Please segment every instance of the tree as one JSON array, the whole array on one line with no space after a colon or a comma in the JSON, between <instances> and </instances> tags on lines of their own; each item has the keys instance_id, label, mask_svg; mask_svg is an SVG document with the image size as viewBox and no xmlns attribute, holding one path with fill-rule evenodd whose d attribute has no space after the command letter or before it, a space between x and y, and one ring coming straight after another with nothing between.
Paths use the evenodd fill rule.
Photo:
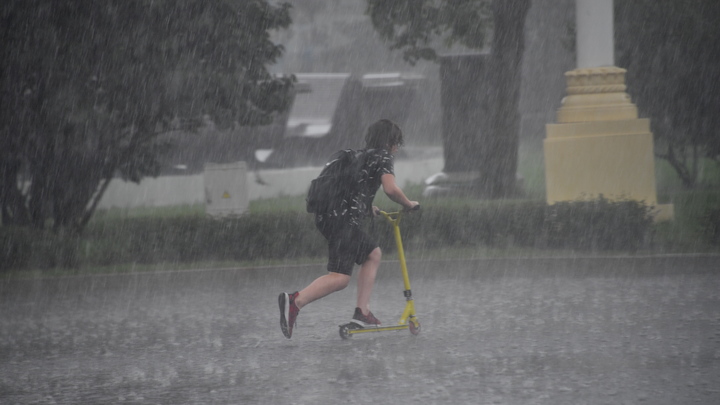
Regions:
<instances>
[{"instance_id":1,"label":"tree","mask_svg":"<svg viewBox=\"0 0 720 405\"><path fill-rule=\"evenodd\" d=\"M627 69L628 92L633 95L641 113L651 118L651 125L659 151L656 156L666 160L675 170L686 188L694 188L698 179L700 158L710 158L720 163L720 69L720 3L716 1L700 0L615 0L615 37L618 65Z\"/></svg>"},{"instance_id":2,"label":"tree","mask_svg":"<svg viewBox=\"0 0 720 405\"><path fill-rule=\"evenodd\" d=\"M493 198L510 195L515 192L519 122L518 110L521 66L524 47L524 21L530 6L530 0L471 0L449 1L421 0L401 0L389 2L381 0L368 0L368 12L376 29L382 37L390 42L391 49L402 50L406 60L412 64L421 59L436 60L438 56L436 51L438 39L442 39L448 45L458 44L473 50L483 50L487 44L488 31L492 30L491 53L484 81L487 89L489 129L490 133L479 143L477 131L454 140L470 151L463 154L453 164L468 171L477 170L483 176L474 187L479 194Z\"/></svg>"},{"instance_id":3,"label":"tree","mask_svg":"<svg viewBox=\"0 0 720 405\"><path fill-rule=\"evenodd\" d=\"M219 128L234 125L250 126L269 123L274 115L287 108L293 79L272 77L265 68L283 53L282 46L270 42L269 31L289 27L289 4L273 6L265 0L224 1L184 0L111 0L100 2L77 0L9 0L0 5L1 31L3 46L0 52L0 203L3 225L44 227L51 222L54 230L69 229L79 233L86 225L109 182L116 175L138 183L143 177L158 174L160 157L171 146L163 134L178 128L190 130L199 125L204 114L209 114Z\"/></svg>"}]
</instances>

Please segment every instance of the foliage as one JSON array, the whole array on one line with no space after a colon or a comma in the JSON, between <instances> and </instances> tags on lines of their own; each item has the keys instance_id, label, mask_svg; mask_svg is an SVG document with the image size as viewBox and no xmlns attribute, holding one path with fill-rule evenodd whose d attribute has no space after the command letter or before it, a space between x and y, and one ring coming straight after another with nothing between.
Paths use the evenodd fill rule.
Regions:
<instances>
[{"instance_id":1,"label":"foliage","mask_svg":"<svg viewBox=\"0 0 720 405\"><path fill-rule=\"evenodd\" d=\"M564 202L549 206L542 202L524 201L512 203L496 203L479 205L435 206L424 208L421 219L409 217L402 226L404 237L410 242L429 248L469 246L484 246L504 248L516 246L544 249L567 249L583 251L634 251L650 247L653 223L652 208L640 202L628 200L611 201L601 197L597 200ZM374 231L386 250L394 250L394 240L383 229Z\"/></svg>"},{"instance_id":2,"label":"foliage","mask_svg":"<svg viewBox=\"0 0 720 405\"><path fill-rule=\"evenodd\" d=\"M273 78L264 65L274 62L282 53L282 47L270 42L268 31L287 27L290 23L287 4L273 6L264 0L206 2L201 0L165 1L133 0L89 1L10 0L0 6L2 46L0 53L0 199L3 225L31 226L42 230L50 222L56 232L64 228L77 232L85 227L109 181L115 174L138 183L142 177L159 173L159 157L171 147L162 134L177 128L191 129L199 125L201 117L207 113L218 126L269 124L274 114L286 108L292 78Z\"/></svg>"},{"instance_id":3,"label":"foliage","mask_svg":"<svg viewBox=\"0 0 720 405\"><path fill-rule=\"evenodd\" d=\"M681 190L665 197L666 201L672 202L674 207L674 221L658 225L656 235L656 243L659 248L668 251L677 251L694 252L706 245L711 246L719 246L713 239L715 219L714 213L720 206L720 190L715 187L706 189L698 188L691 190Z\"/></svg>"},{"instance_id":4,"label":"foliage","mask_svg":"<svg viewBox=\"0 0 720 405\"><path fill-rule=\"evenodd\" d=\"M27 268L30 258L32 254L33 239L27 229L11 227L0 227L0 270L6 270L16 268Z\"/></svg>"},{"instance_id":5,"label":"foliage","mask_svg":"<svg viewBox=\"0 0 720 405\"><path fill-rule=\"evenodd\" d=\"M6 268L36 268L111 265L130 263L146 264L167 262L238 261L324 257L327 249L323 238L315 229L312 216L303 211L266 211L230 218L214 219L192 211L189 215L105 219L92 222L82 238L64 239L49 233L30 235L26 229L8 227L0 228L1 257ZM410 249L456 248L486 246L496 248L522 247L544 249L567 249L583 251L633 251L650 247L653 226L649 207L635 201L611 201L600 199L596 201L581 201L562 203L549 206L540 201L522 201L501 203L471 204L462 201L431 204L420 212L405 217L401 225L404 241ZM367 225L387 253L395 251L394 240L388 224L380 217Z\"/></svg>"},{"instance_id":6,"label":"foliage","mask_svg":"<svg viewBox=\"0 0 720 405\"><path fill-rule=\"evenodd\" d=\"M420 59L435 60L437 56L435 40L441 37L447 45L458 44L473 50L483 50L488 44L486 38L492 28L489 65L484 69L478 66L477 71L486 71L488 76L481 78L487 99L475 99L477 104L488 103L488 123L486 128L479 128L466 116L459 119L466 119L467 134L451 140L473 151L465 156L451 156L449 160L469 171L477 170L476 165L482 165L479 171L483 177L476 186L480 194L494 199L514 194L520 117L518 112L522 55L524 50L524 30L525 18L530 6L530 0L466 0L458 1L404 0L398 1L368 0L368 11L375 28L385 40L390 41L390 48L402 50L407 61L414 63ZM490 134L481 142L474 142L484 131ZM464 99L462 103L473 102ZM478 104L476 110L483 110Z\"/></svg>"},{"instance_id":7,"label":"foliage","mask_svg":"<svg viewBox=\"0 0 720 405\"><path fill-rule=\"evenodd\" d=\"M697 0L616 0L615 5L615 38L618 65L627 69L628 92L633 95L640 111L651 119L651 125L660 149L658 156L668 161L674 168L687 189L696 186L699 173L699 162L702 157L709 157L720 163L720 117L717 113L720 108L720 2Z\"/></svg>"},{"instance_id":8,"label":"foliage","mask_svg":"<svg viewBox=\"0 0 720 405\"><path fill-rule=\"evenodd\" d=\"M704 228L704 232L709 242L717 246L720 246L720 207L715 207L708 210L703 216Z\"/></svg>"},{"instance_id":9,"label":"foliage","mask_svg":"<svg viewBox=\"0 0 720 405\"><path fill-rule=\"evenodd\" d=\"M138 218L88 226L86 244L89 256L84 260L101 265L132 262L142 263L171 262L188 262L206 260L253 260L265 258L289 258L321 255L326 250L321 236L315 235L313 222L307 214L286 211L219 219L198 215L170 218Z\"/></svg>"},{"instance_id":10,"label":"foliage","mask_svg":"<svg viewBox=\"0 0 720 405\"><path fill-rule=\"evenodd\" d=\"M631 200L617 201L610 201L601 196L596 200L590 201L560 202L550 206L545 218L544 230L547 234L547 244L551 247L572 247L582 250L602 251L611 250L623 250L634 251L649 246L653 221L652 216L652 207L647 206L641 202Z\"/></svg>"},{"instance_id":11,"label":"foliage","mask_svg":"<svg viewBox=\"0 0 720 405\"><path fill-rule=\"evenodd\" d=\"M374 26L381 37L391 42L390 49L402 50L404 58L413 65L420 60L435 60L437 56L435 39L439 36L448 47L458 43L472 49L483 49L486 44L487 29L491 24L490 2L486 0L467 0L452 2L441 2L426 0L388 1L376 0L368 0L368 13L371 17Z\"/></svg>"},{"instance_id":12,"label":"foliage","mask_svg":"<svg viewBox=\"0 0 720 405\"><path fill-rule=\"evenodd\" d=\"M60 267L65 268L77 267L80 263L79 251L80 239L76 236L60 235L44 230L38 230L27 227L4 226L0 228L0 270L31 268L47 269Z\"/></svg>"}]
</instances>

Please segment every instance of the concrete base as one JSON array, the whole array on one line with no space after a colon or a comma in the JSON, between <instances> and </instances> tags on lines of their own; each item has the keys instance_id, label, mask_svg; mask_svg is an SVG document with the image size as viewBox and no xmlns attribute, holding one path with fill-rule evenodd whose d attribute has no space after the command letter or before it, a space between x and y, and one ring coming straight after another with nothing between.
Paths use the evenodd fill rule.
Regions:
<instances>
[{"instance_id":1,"label":"concrete base","mask_svg":"<svg viewBox=\"0 0 720 405\"><path fill-rule=\"evenodd\" d=\"M580 69L566 73L568 84L568 94L558 112L558 123L546 125L547 137L544 141L547 201L550 205L557 202L597 198L601 195L612 200L631 199L656 207L655 221L672 219L673 215L673 205L658 205L656 195L653 136L650 130L650 120L638 118L636 108L625 91L624 76L626 70L614 67Z\"/></svg>"},{"instance_id":2,"label":"concrete base","mask_svg":"<svg viewBox=\"0 0 720 405\"><path fill-rule=\"evenodd\" d=\"M647 118L628 121L606 121L547 125L548 138L544 142L547 200L550 204L560 201L574 200L580 198L596 198L600 195L610 199L630 199L642 201L650 205L656 205L656 197L653 146L653 141Z\"/></svg>"}]
</instances>

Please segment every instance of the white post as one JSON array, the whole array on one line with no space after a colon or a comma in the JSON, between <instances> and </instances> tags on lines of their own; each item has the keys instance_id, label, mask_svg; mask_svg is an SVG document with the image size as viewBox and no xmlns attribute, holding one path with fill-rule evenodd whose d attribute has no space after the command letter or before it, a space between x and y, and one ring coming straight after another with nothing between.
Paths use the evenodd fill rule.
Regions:
<instances>
[{"instance_id":1,"label":"white post","mask_svg":"<svg viewBox=\"0 0 720 405\"><path fill-rule=\"evenodd\" d=\"M576 0L576 39L577 65L578 69L599 67L614 66L614 41L613 34L614 30L613 17L613 0Z\"/></svg>"}]
</instances>

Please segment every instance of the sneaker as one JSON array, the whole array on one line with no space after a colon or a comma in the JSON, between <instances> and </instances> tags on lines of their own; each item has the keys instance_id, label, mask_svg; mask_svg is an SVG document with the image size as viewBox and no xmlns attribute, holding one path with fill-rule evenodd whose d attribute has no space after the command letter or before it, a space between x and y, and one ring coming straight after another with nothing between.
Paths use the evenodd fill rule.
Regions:
<instances>
[{"instance_id":1,"label":"sneaker","mask_svg":"<svg viewBox=\"0 0 720 405\"><path fill-rule=\"evenodd\" d=\"M354 315L351 322L363 327L379 326L381 323L370 311L366 316L362 313L361 309L356 307Z\"/></svg>"},{"instance_id":2,"label":"sneaker","mask_svg":"<svg viewBox=\"0 0 720 405\"><path fill-rule=\"evenodd\" d=\"M289 339L291 338L296 319L300 309L295 304L295 300L299 293L295 292L291 294L285 293L281 293L278 298L280 314L280 323L281 329L285 337Z\"/></svg>"}]
</instances>

